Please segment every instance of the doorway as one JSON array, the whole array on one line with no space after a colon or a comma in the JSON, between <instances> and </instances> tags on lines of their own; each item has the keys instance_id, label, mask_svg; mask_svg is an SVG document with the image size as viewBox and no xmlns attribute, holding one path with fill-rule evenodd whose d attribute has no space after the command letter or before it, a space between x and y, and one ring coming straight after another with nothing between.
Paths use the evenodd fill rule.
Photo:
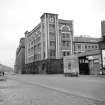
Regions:
<instances>
[{"instance_id":1,"label":"doorway","mask_svg":"<svg viewBox=\"0 0 105 105\"><path fill-rule=\"evenodd\" d=\"M89 71L89 62L87 58L86 57L86 56L82 57L79 57L79 71L80 75L89 75L90 74Z\"/></svg>"}]
</instances>

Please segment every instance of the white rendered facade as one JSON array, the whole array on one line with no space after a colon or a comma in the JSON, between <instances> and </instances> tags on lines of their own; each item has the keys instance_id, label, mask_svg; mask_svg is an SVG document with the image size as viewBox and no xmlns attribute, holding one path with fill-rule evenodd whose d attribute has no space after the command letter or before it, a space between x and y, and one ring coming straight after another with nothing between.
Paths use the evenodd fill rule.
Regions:
<instances>
[{"instance_id":1,"label":"white rendered facade","mask_svg":"<svg viewBox=\"0 0 105 105\"><path fill-rule=\"evenodd\" d=\"M37 61L49 59L60 59L64 57L62 56L67 56L73 54L73 21L71 20L64 20L58 19L58 15L57 14L45 13L41 16L41 21L32 31L28 32L25 33L26 40L25 41L25 64L31 63Z\"/></svg>"}]
</instances>

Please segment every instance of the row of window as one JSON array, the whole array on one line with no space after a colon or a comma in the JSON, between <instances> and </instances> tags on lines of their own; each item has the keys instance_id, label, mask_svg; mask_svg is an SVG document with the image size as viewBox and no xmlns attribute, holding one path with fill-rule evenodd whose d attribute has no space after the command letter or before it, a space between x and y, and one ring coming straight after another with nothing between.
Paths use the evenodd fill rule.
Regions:
<instances>
[{"instance_id":1,"label":"row of window","mask_svg":"<svg viewBox=\"0 0 105 105\"><path fill-rule=\"evenodd\" d=\"M76 46L75 44L75 48L76 52L78 50L89 50L92 49L90 50L94 49L98 49L98 45L96 44L89 45L77 44Z\"/></svg>"},{"instance_id":2,"label":"row of window","mask_svg":"<svg viewBox=\"0 0 105 105\"><path fill-rule=\"evenodd\" d=\"M34 60L40 60L41 59L41 55L39 54L35 54L34 56Z\"/></svg>"},{"instance_id":3,"label":"row of window","mask_svg":"<svg viewBox=\"0 0 105 105\"><path fill-rule=\"evenodd\" d=\"M34 48L32 47L28 49L28 54L29 54L34 52Z\"/></svg>"},{"instance_id":4,"label":"row of window","mask_svg":"<svg viewBox=\"0 0 105 105\"><path fill-rule=\"evenodd\" d=\"M41 48L41 44L40 43L34 46L35 47L28 48L28 54L33 53L35 52L33 51L39 51Z\"/></svg>"},{"instance_id":5,"label":"row of window","mask_svg":"<svg viewBox=\"0 0 105 105\"><path fill-rule=\"evenodd\" d=\"M85 45L85 49L92 48L93 48L97 49L98 47L98 45Z\"/></svg>"},{"instance_id":6,"label":"row of window","mask_svg":"<svg viewBox=\"0 0 105 105\"><path fill-rule=\"evenodd\" d=\"M34 46L34 50L41 49L41 44L40 43Z\"/></svg>"},{"instance_id":7,"label":"row of window","mask_svg":"<svg viewBox=\"0 0 105 105\"><path fill-rule=\"evenodd\" d=\"M28 60L29 62L33 62L34 60L34 56L32 56L28 58Z\"/></svg>"},{"instance_id":8,"label":"row of window","mask_svg":"<svg viewBox=\"0 0 105 105\"><path fill-rule=\"evenodd\" d=\"M50 57L55 57L56 55L56 51L54 50L50 50ZM63 56L69 56L71 53L68 51L64 51L63 54ZM34 57L34 59L40 59L41 58L40 54L35 54Z\"/></svg>"},{"instance_id":9,"label":"row of window","mask_svg":"<svg viewBox=\"0 0 105 105\"><path fill-rule=\"evenodd\" d=\"M40 38L41 32L39 29L37 32L33 33L33 36L36 40L39 36Z\"/></svg>"},{"instance_id":10,"label":"row of window","mask_svg":"<svg viewBox=\"0 0 105 105\"><path fill-rule=\"evenodd\" d=\"M41 55L39 54L35 54L35 55L28 58L28 61L31 62L35 61L36 60L40 60L41 59Z\"/></svg>"},{"instance_id":11,"label":"row of window","mask_svg":"<svg viewBox=\"0 0 105 105\"><path fill-rule=\"evenodd\" d=\"M39 42L40 41L40 37L37 38L30 42L28 46L30 47Z\"/></svg>"},{"instance_id":12,"label":"row of window","mask_svg":"<svg viewBox=\"0 0 105 105\"><path fill-rule=\"evenodd\" d=\"M69 56L71 53L68 51L64 51L63 54L63 56Z\"/></svg>"},{"instance_id":13,"label":"row of window","mask_svg":"<svg viewBox=\"0 0 105 105\"><path fill-rule=\"evenodd\" d=\"M80 65L82 63L88 63L88 59L80 59L79 61Z\"/></svg>"},{"instance_id":14,"label":"row of window","mask_svg":"<svg viewBox=\"0 0 105 105\"><path fill-rule=\"evenodd\" d=\"M35 46L28 49L28 52L29 54L34 52L35 51L39 51L41 48L41 44L39 42L39 44ZM63 46L70 46L70 42L68 41L63 41ZM76 49L75 50L75 51L79 51L83 50L81 46L79 44ZM50 41L50 46L55 46L55 41ZM96 45L93 47L91 48L96 48L97 50L98 46ZM67 52L64 52L64 56L65 54ZM66 54L66 55L70 55L68 54L70 53ZM51 54L51 56L53 55L55 54ZM53 50L51 53L54 52ZM90 48L89 46L88 48Z\"/></svg>"},{"instance_id":15,"label":"row of window","mask_svg":"<svg viewBox=\"0 0 105 105\"><path fill-rule=\"evenodd\" d=\"M30 42L34 40L32 39L36 39L41 36L41 33L39 29L37 32L32 33L32 37L31 35L29 39L28 37L28 42Z\"/></svg>"},{"instance_id":16,"label":"row of window","mask_svg":"<svg viewBox=\"0 0 105 105\"><path fill-rule=\"evenodd\" d=\"M62 41L62 46L66 47L70 47L71 43L70 41Z\"/></svg>"},{"instance_id":17,"label":"row of window","mask_svg":"<svg viewBox=\"0 0 105 105\"><path fill-rule=\"evenodd\" d=\"M38 43L40 41L41 37L37 37L34 41L34 43Z\"/></svg>"},{"instance_id":18,"label":"row of window","mask_svg":"<svg viewBox=\"0 0 105 105\"><path fill-rule=\"evenodd\" d=\"M62 38L70 38L71 33L62 33Z\"/></svg>"}]
</instances>

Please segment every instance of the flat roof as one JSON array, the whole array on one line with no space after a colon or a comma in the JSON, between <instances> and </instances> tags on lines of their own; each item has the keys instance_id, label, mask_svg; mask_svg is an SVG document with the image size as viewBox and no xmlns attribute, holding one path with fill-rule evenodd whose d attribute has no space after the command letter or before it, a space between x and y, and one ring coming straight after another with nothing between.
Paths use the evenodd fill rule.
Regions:
<instances>
[{"instance_id":1,"label":"flat roof","mask_svg":"<svg viewBox=\"0 0 105 105\"><path fill-rule=\"evenodd\" d=\"M99 50L95 50L91 51L84 52L77 54L78 57L87 56L89 56L101 54L101 51Z\"/></svg>"},{"instance_id":2,"label":"flat roof","mask_svg":"<svg viewBox=\"0 0 105 105\"><path fill-rule=\"evenodd\" d=\"M83 37L79 36L81 37L75 37L74 35L74 42L92 42L90 43L100 42L101 40L101 38L97 38L89 37Z\"/></svg>"}]
</instances>

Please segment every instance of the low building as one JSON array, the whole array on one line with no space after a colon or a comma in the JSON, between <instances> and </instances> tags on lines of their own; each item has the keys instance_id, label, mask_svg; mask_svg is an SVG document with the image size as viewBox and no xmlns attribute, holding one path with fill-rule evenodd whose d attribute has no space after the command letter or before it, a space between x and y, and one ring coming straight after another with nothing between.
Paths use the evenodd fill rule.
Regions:
<instances>
[{"instance_id":1,"label":"low building","mask_svg":"<svg viewBox=\"0 0 105 105\"><path fill-rule=\"evenodd\" d=\"M74 44L74 55L77 55L79 60L79 73L82 74L90 75L91 74L98 74L100 73L100 69L102 65L100 64L102 64L101 55L101 51L99 45L100 40L101 42L101 38L95 38L89 37L82 36L78 37L74 37L74 42L73 40Z\"/></svg>"}]
</instances>

